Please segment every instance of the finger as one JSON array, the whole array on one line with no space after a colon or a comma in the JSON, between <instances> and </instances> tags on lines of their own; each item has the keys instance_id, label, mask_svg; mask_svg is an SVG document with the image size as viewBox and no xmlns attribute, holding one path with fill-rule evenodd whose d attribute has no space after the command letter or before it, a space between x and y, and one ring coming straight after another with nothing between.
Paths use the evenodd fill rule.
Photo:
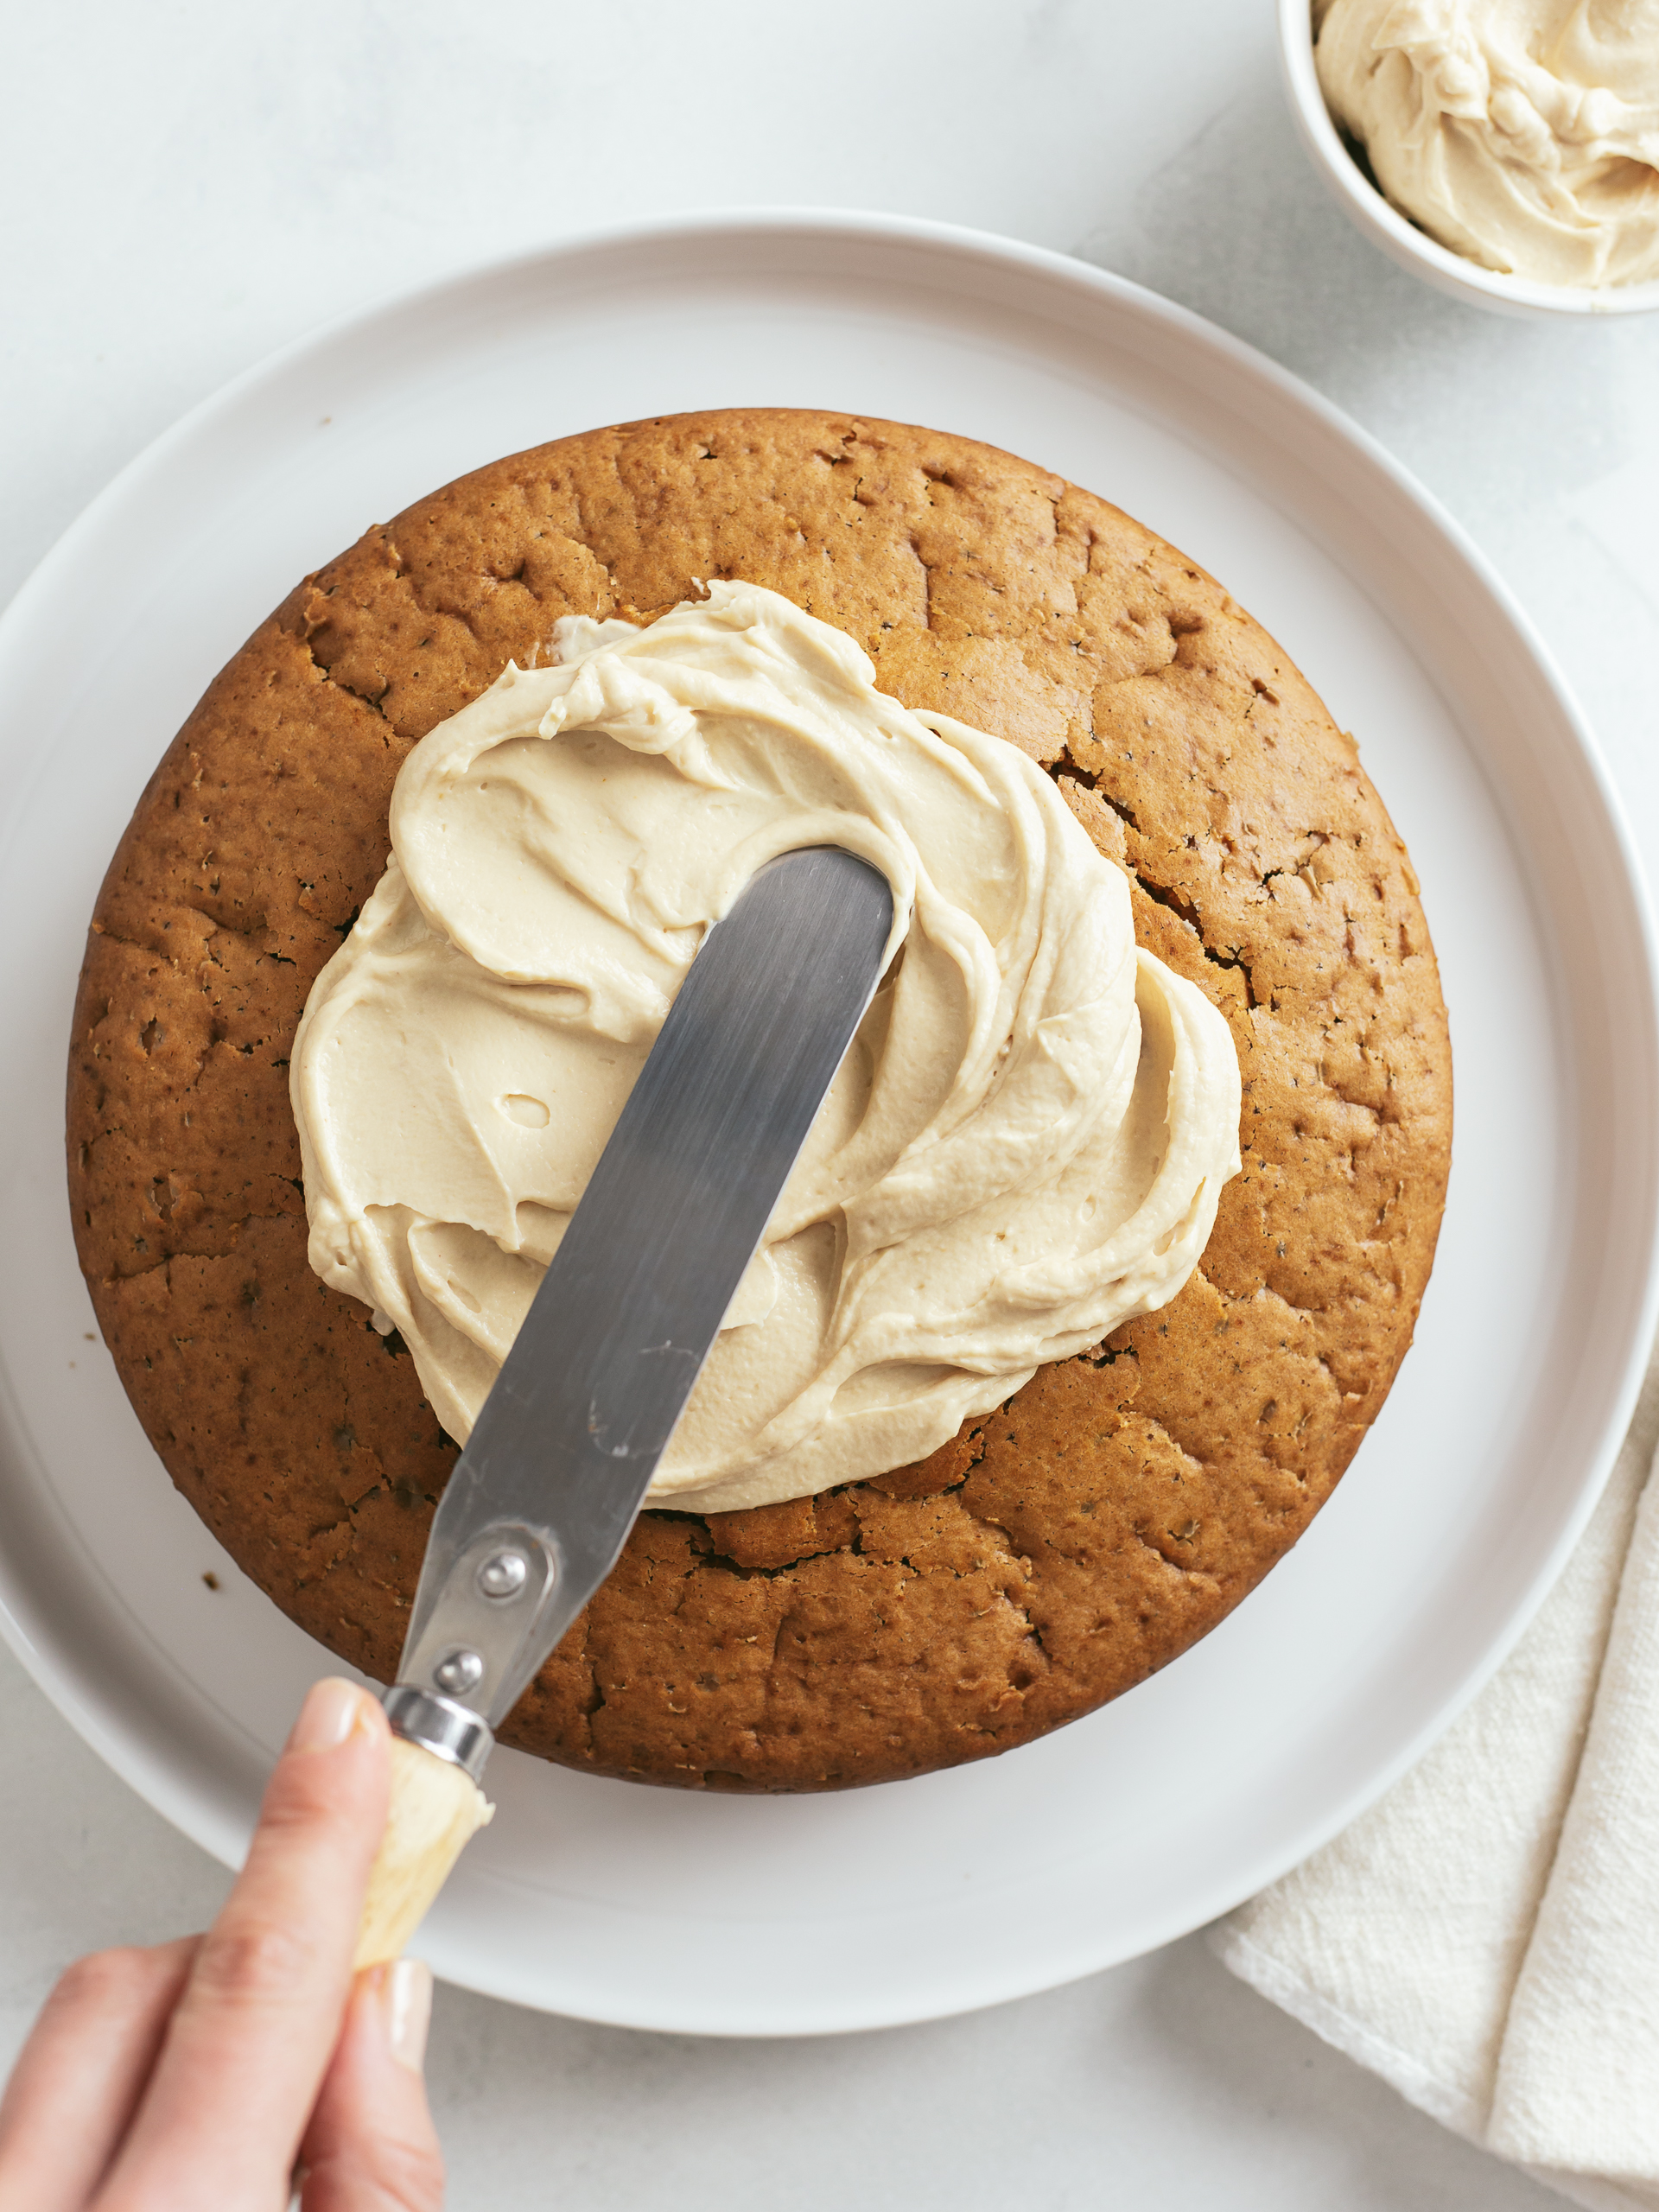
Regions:
<instances>
[{"instance_id":1,"label":"finger","mask_svg":"<svg viewBox=\"0 0 1659 2212\"><path fill-rule=\"evenodd\" d=\"M341 1680L315 1684L269 1784L246 1863L213 1927L203 1939L130 2134L97 2201L101 2212L266 2212L291 2164L340 2028L351 1983L351 1961L369 1870L385 1825L389 1790L389 1730L378 1700Z\"/></svg>"},{"instance_id":2,"label":"finger","mask_svg":"<svg viewBox=\"0 0 1659 2212\"><path fill-rule=\"evenodd\" d=\"M155 1948L111 1949L78 1961L60 1978L18 2059L0 2105L0 2205L28 2206L31 2212L82 2212L128 2126L156 2057L166 2024L188 1976L200 1938L193 1937Z\"/></svg>"},{"instance_id":3,"label":"finger","mask_svg":"<svg viewBox=\"0 0 1659 2212\"><path fill-rule=\"evenodd\" d=\"M302 2212L436 2212L445 2189L443 2163L421 2074L430 2003L431 1975L420 1961L406 1959L359 1974L341 2036L302 2150Z\"/></svg>"}]
</instances>

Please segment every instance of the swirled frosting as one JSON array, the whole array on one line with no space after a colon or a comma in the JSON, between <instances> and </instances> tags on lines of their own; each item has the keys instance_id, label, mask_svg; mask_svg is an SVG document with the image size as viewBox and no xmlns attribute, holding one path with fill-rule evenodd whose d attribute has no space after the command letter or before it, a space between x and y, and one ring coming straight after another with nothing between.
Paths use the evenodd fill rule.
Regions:
<instances>
[{"instance_id":1,"label":"swirled frosting","mask_svg":"<svg viewBox=\"0 0 1659 2212\"><path fill-rule=\"evenodd\" d=\"M566 619L552 667L516 668L416 746L396 781L387 869L346 942L314 984L291 1059L315 1269L401 1333L444 1428L466 1439L701 939L765 860L804 845L839 842L881 868L894 889L894 957L779 1202L651 1490L651 1501L711 1511L800 1496L921 1459L1031 1376L1175 1295L1198 1262L1237 1153L1240 1075L1226 1023L1199 991L1134 945L1126 878L1096 850L1049 779L1011 744L884 696L869 659L848 637L765 588L723 582L645 627Z\"/></svg>"},{"instance_id":2,"label":"swirled frosting","mask_svg":"<svg viewBox=\"0 0 1659 2212\"><path fill-rule=\"evenodd\" d=\"M1486 267L1547 283L1591 287L1659 280L1659 0L1328 0L1319 16L1316 56L1320 82L1332 111L1363 144L1385 194L1439 241Z\"/></svg>"}]
</instances>

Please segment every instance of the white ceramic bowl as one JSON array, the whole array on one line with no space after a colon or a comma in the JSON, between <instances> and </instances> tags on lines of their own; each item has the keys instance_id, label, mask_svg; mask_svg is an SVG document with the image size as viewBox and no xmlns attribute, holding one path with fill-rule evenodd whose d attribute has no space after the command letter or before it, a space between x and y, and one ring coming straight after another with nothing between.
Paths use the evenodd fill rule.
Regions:
<instances>
[{"instance_id":1,"label":"white ceramic bowl","mask_svg":"<svg viewBox=\"0 0 1659 2212\"><path fill-rule=\"evenodd\" d=\"M1327 108L1316 73L1310 0L1278 0L1281 59L1293 114L1313 162L1357 226L1401 265L1439 289L1484 308L1516 316L1616 315L1659 309L1659 283L1591 289L1541 283L1485 269L1429 238L1389 202L1355 162Z\"/></svg>"}]
</instances>

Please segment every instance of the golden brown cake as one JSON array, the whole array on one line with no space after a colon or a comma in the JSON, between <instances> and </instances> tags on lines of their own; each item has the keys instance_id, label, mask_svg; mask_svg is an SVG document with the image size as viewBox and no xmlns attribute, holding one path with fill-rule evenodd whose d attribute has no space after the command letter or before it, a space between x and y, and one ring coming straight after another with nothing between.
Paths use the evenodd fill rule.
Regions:
<instances>
[{"instance_id":1,"label":"golden brown cake","mask_svg":"<svg viewBox=\"0 0 1659 2212\"><path fill-rule=\"evenodd\" d=\"M818 1789L893 1778L1003 1750L1090 1711L1174 1658L1236 1605L1308 1525L1376 1414L1409 1342L1436 1243L1449 1158L1452 1064L1435 963L1407 854L1347 738L1272 639L1202 570L1103 500L1019 459L949 435L842 416L751 410L653 420L588 433L501 461L419 502L298 587L215 679L147 787L103 884L84 965L68 1077L68 1159L75 1236L105 1334L137 1412L175 1481L243 1568L299 1624L356 1666L391 1679L434 1504L454 1459L398 1342L310 1272L287 1058L306 995L382 872L391 784L410 746L577 613L647 620L718 575L767 584L855 638L891 694L1004 736L1052 773L1098 847L1128 869L1140 941L1203 989L1230 1021L1243 1068L1244 1172L1226 1186L1202 1268L1173 1304L1036 1378L924 1463L810 1499L707 1516L647 1511L617 1567L501 1731L503 1740L585 1770L710 1789Z\"/></svg>"}]
</instances>

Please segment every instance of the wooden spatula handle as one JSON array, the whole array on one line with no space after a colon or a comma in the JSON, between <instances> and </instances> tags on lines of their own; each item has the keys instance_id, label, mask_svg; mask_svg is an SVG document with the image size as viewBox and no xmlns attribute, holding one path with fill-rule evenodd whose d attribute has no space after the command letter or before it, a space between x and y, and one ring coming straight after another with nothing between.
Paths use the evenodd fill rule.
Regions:
<instances>
[{"instance_id":1,"label":"wooden spatula handle","mask_svg":"<svg viewBox=\"0 0 1659 2212\"><path fill-rule=\"evenodd\" d=\"M493 1809L464 1769L395 1735L391 1744L391 1788L386 1827L371 1873L353 1965L354 1970L397 1959L428 1910L470 1837L493 1817Z\"/></svg>"}]
</instances>

